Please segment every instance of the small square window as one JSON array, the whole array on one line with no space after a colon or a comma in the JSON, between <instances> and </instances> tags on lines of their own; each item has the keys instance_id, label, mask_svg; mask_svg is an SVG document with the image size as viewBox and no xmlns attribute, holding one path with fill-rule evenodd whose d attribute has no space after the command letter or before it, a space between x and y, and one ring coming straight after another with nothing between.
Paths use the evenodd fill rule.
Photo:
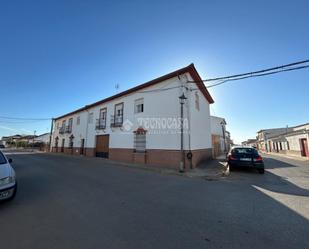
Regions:
<instances>
[{"instance_id":1,"label":"small square window","mask_svg":"<svg viewBox=\"0 0 309 249\"><path fill-rule=\"evenodd\" d=\"M135 100L135 108L134 112L137 113L142 113L144 110L144 99L139 99Z\"/></svg>"}]
</instances>

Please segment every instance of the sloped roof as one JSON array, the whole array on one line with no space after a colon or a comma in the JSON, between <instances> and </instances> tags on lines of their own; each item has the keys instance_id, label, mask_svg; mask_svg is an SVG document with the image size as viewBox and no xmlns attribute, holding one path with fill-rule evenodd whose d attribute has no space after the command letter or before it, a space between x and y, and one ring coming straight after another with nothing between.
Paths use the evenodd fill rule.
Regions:
<instances>
[{"instance_id":1,"label":"sloped roof","mask_svg":"<svg viewBox=\"0 0 309 249\"><path fill-rule=\"evenodd\" d=\"M55 120L83 111L90 108L101 104L112 100L132 93L140 90L157 84L163 81L180 75L185 73L189 73L193 79L195 83L206 99L210 104L214 103L214 101L204 84L193 63L188 66L167 74L137 86L107 98L101 100L96 102L89 105L87 105L74 111L58 117Z\"/></svg>"}]
</instances>

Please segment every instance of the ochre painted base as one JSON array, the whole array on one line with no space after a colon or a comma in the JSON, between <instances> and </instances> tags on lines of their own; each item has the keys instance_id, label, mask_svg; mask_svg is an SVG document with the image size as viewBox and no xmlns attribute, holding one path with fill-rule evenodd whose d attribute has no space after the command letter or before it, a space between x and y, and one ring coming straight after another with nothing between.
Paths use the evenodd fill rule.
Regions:
<instances>
[{"instance_id":1,"label":"ochre painted base","mask_svg":"<svg viewBox=\"0 0 309 249\"><path fill-rule=\"evenodd\" d=\"M143 153L136 153L133 149L113 148L109 148L109 159L116 161L126 162L128 163L147 164L153 166L157 166L169 168L178 168L181 160L181 154L179 150L172 150L150 149ZM186 169L194 168L206 161L212 158L212 148L207 148L209 149L192 150L192 158L190 161L186 156L185 165ZM84 152L82 154L80 148L74 148L65 148L63 153L68 154L76 155L95 156L95 148L84 148ZM53 147L52 150L54 152L61 152L61 148L57 148ZM187 154L188 150L184 152Z\"/></svg>"}]
</instances>

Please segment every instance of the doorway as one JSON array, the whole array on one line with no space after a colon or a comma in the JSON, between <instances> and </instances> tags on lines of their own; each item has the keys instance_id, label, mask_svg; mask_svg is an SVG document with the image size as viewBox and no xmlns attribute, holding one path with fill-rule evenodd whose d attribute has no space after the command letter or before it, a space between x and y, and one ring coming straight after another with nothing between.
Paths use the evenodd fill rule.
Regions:
<instances>
[{"instance_id":1,"label":"doorway","mask_svg":"<svg viewBox=\"0 0 309 249\"><path fill-rule=\"evenodd\" d=\"M61 152L64 152L64 149L65 139L62 139L61 150Z\"/></svg>"},{"instance_id":2,"label":"doorway","mask_svg":"<svg viewBox=\"0 0 309 249\"><path fill-rule=\"evenodd\" d=\"M305 138L301 139L300 138L301 153L301 155L305 157L309 157L308 144L307 139Z\"/></svg>"},{"instance_id":3,"label":"doorway","mask_svg":"<svg viewBox=\"0 0 309 249\"><path fill-rule=\"evenodd\" d=\"M108 158L109 154L109 135L97 135L96 138L96 157L99 157Z\"/></svg>"},{"instance_id":4,"label":"doorway","mask_svg":"<svg viewBox=\"0 0 309 249\"><path fill-rule=\"evenodd\" d=\"M81 139L80 153L80 155L83 155L84 153L84 149L85 139Z\"/></svg>"}]
</instances>

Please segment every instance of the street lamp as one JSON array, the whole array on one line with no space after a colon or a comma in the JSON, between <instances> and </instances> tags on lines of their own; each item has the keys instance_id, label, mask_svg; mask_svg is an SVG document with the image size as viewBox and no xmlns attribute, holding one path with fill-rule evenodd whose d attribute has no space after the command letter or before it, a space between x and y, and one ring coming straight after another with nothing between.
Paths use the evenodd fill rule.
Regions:
<instances>
[{"instance_id":1,"label":"street lamp","mask_svg":"<svg viewBox=\"0 0 309 249\"><path fill-rule=\"evenodd\" d=\"M183 106L187 98L185 96L183 92L182 94L179 98L180 103L181 107L181 118L180 122L181 128L181 159L179 167L179 172L183 173L184 172L185 164L185 160L184 147L183 126Z\"/></svg>"},{"instance_id":2,"label":"street lamp","mask_svg":"<svg viewBox=\"0 0 309 249\"><path fill-rule=\"evenodd\" d=\"M226 154L227 151L226 138L225 129L224 128L225 122L223 121L220 122L222 128L222 132L224 143L224 151Z\"/></svg>"}]
</instances>

